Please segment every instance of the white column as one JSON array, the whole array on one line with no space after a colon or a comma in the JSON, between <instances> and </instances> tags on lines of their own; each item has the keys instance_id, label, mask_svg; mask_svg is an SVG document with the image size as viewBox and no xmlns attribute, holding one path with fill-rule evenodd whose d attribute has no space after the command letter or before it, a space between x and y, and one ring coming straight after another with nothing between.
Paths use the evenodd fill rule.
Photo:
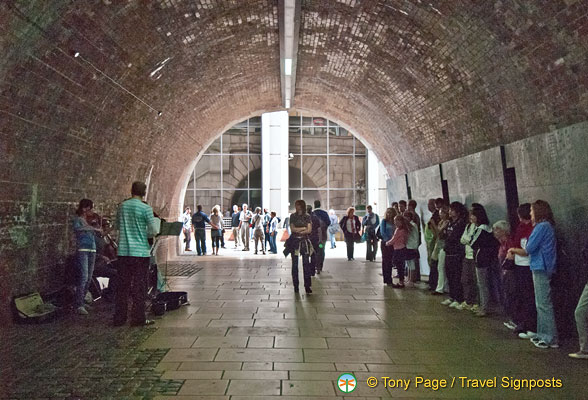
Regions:
<instances>
[{"instance_id":1,"label":"white column","mask_svg":"<svg viewBox=\"0 0 588 400\"><path fill-rule=\"evenodd\" d=\"M288 160L288 114L285 110L280 112L268 113L262 114L262 203L264 208L267 208L271 211L276 211L277 215L283 219L287 216L288 210L288 191L289 187Z\"/></svg>"}]
</instances>

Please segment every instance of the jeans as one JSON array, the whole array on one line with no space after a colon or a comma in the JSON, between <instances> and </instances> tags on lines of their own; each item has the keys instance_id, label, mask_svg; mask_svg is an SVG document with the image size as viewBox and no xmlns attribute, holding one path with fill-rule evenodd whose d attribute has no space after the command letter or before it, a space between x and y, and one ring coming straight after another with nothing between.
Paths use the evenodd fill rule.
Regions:
<instances>
[{"instance_id":1,"label":"jeans","mask_svg":"<svg viewBox=\"0 0 588 400\"><path fill-rule=\"evenodd\" d=\"M537 337L541 340L548 344L557 344L558 342L557 331L551 294L551 275L543 271L534 271L532 272L535 295L535 301L537 312Z\"/></svg>"},{"instance_id":2,"label":"jeans","mask_svg":"<svg viewBox=\"0 0 588 400\"><path fill-rule=\"evenodd\" d=\"M445 265L446 255L445 250L441 249L438 255L437 267L438 273L438 280L436 290L439 293L443 293L448 291L448 286L446 274L446 270Z\"/></svg>"},{"instance_id":3,"label":"jeans","mask_svg":"<svg viewBox=\"0 0 588 400\"><path fill-rule=\"evenodd\" d=\"M516 324L516 318L517 314L516 311L517 289L517 284L516 280L515 269L503 271L502 280L505 298L504 310L508 318ZM534 331L534 329L530 329L528 330Z\"/></svg>"},{"instance_id":4,"label":"jeans","mask_svg":"<svg viewBox=\"0 0 588 400\"><path fill-rule=\"evenodd\" d=\"M329 235L331 244L331 248L335 248L336 246L336 233L330 233L329 231Z\"/></svg>"},{"instance_id":5,"label":"jeans","mask_svg":"<svg viewBox=\"0 0 588 400\"><path fill-rule=\"evenodd\" d=\"M445 269L449 286L450 298L459 303L463 302L463 289L461 283L462 255L452 255L446 254L445 261Z\"/></svg>"},{"instance_id":6,"label":"jeans","mask_svg":"<svg viewBox=\"0 0 588 400\"><path fill-rule=\"evenodd\" d=\"M303 267L304 287L309 289L311 286L311 272L310 257L307 255L302 255L301 253L300 257L302 258ZM295 289L299 289L299 271L298 269L299 257L293 254L292 255L292 273L293 285Z\"/></svg>"},{"instance_id":7,"label":"jeans","mask_svg":"<svg viewBox=\"0 0 588 400\"><path fill-rule=\"evenodd\" d=\"M270 233L269 240L270 248L270 252L274 253L275 255L277 252L277 245L276 241L277 235L277 231L273 231L275 232Z\"/></svg>"},{"instance_id":8,"label":"jeans","mask_svg":"<svg viewBox=\"0 0 588 400\"><path fill-rule=\"evenodd\" d=\"M377 252L378 244L378 240L375 234L375 232L368 232L366 236L367 236L366 245L366 260L369 261L375 261Z\"/></svg>"},{"instance_id":9,"label":"jeans","mask_svg":"<svg viewBox=\"0 0 588 400\"><path fill-rule=\"evenodd\" d=\"M586 284L579 300L577 306L575 310L575 317L579 339L580 347L580 351L584 352L588 352L588 284Z\"/></svg>"},{"instance_id":10,"label":"jeans","mask_svg":"<svg viewBox=\"0 0 588 400\"><path fill-rule=\"evenodd\" d=\"M206 230L203 228L196 228L194 234L195 235L197 254L199 255L206 254Z\"/></svg>"},{"instance_id":11,"label":"jeans","mask_svg":"<svg viewBox=\"0 0 588 400\"><path fill-rule=\"evenodd\" d=\"M216 247L218 249L220 245L221 236L211 237L212 241L212 244L213 252Z\"/></svg>"},{"instance_id":12,"label":"jeans","mask_svg":"<svg viewBox=\"0 0 588 400\"><path fill-rule=\"evenodd\" d=\"M244 247L244 250L249 250L250 236L250 228L248 223L244 222L243 222L240 229L241 239L242 242Z\"/></svg>"},{"instance_id":13,"label":"jeans","mask_svg":"<svg viewBox=\"0 0 588 400\"><path fill-rule=\"evenodd\" d=\"M513 270L516 285L514 302L513 306L514 310L514 317L513 321L517 324L517 329L524 332L528 331L537 332L537 310L535 304L534 286L532 273L529 266L516 266Z\"/></svg>"},{"instance_id":14,"label":"jeans","mask_svg":"<svg viewBox=\"0 0 588 400\"><path fill-rule=\"evenodd\" d=\"M477 273L476 262L472 259L464 258L462 266L461 281L464 293L464 301L470 305L477 304L478 300L478 288L479 282L477 282Z\"/></svg>"},{"instance_id":15,"label":"jeans","mask_svg":"<svg viewBox=\"0 0 588 400\"><path fill-rule=\"evenodd\" d=\"M264 244L266 249L271 248L270 235L270 233L266 231L267 226L264 226Z\"/></svg>"},{"instance_id":16,"label":"jeans","mask_svg":"<svg viewBox=\"0 0 588 400\"><path fill-rule=\"evenodd\" d=\"M144 323L146 319L145 314L145 301L147 297L149 263L150 263L150 257L131 257L121 256L119 259L119 266L120 284L115 296L115 308L114 321L115 325L121 325L125 323L127 319L128 307L128 298L131 297L131 325L140 325Z\"/></svg>"},{"instance_id":17,"label":"jeans","mask_svg":"<svg viewBox=\"0 0 588 400\"><path fill-rule=\"evenodd\" d=\"M394 267L397 269L397 275L400 283L404 283L405 270L405 266L406 258L405 259L406 248L402 248L404 249L394 249L393 262Z\"/></svg>"},{"instance_id":18,"label":"jeans","mask_svg":"<svg viewBox=\"0 0 588 400\"><path fill-rule=\"evenodd\" d=\"M391 246L386 246L384 239L381 243L382 263L382 272L383 280L384 284L393 284L392 275L393 266L394 248Z\"/></svg>"},{"instance_id":19,"label":"jeans","mask_svg":"<svg viewBox=\"0 0 588 400\"><path fill-rule=\"evenodd\" d=\"M96 254L95 252L81 251L77 251L77 257L79 272L79 278L78 283L76 287L75 306L80 307L84 305L84 299L89 287L92 280L93 273L95 264Z\"/></svg>"},{"instance_id":20,"label":"jeans","mask_svg":"<svg viewBox=\"0 0 588 400\"><path fill-rule=\"evenodd\" d=\"M353 238L345 238L345 241L347 249L347 256L348 260L351 260L353 258L354 252L354 245L355 243Z\"/></svg>"},{"instance_id":21,"label":"jeans","mask_svg":"<svg viewBox=\"0 0 588 400\"><path fill-rule=\"evenodd\" d=\"M487 312L490 299L489 280L490 279L489 274L491 273L490 268L480 268L476 267L475 271L476 275L480 301L479 304L479 308L480 312Z\"/></svg>"},{"instance_id":22,"label":"jeans","mask_svg":"<svg viewBox=\"0 0 588 400\"><path fill-rule=\"evenodd\" d=\"M189 250L191 241L191 233L190 229L184 229L183 231L185 238L185 249L188 250Z\"/></svg>"}]
</instances>

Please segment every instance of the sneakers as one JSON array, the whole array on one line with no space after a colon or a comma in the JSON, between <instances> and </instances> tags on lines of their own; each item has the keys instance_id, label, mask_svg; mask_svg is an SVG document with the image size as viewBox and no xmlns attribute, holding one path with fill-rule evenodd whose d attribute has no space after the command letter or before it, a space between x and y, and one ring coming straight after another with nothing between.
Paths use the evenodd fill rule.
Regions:
<instances>
[{"instance_id":1,"label":"sneakers","mask_svg":"<svg viewBox=\"0 0 588 400\"><path fill-rule=\"evenodd\" d=\"M76 313L79 315L88 315L88 312L84 306L81 306L76 309Z\"/></svg>"},{"instance_id":2,"label":"sneakers","mask_svg":"<svg viewBox=\"0 0 588 400\"><path fill-rule=\"evenodd\" d=\"M457 308L460 304L459 302L455 301L453 301L450 305L449 303L449 308Z\"/></svg>"},{"instance_id":3,"label":"sneakers","mask_svg":"<svg viewBox=\"0 0 588 400\"><path fill-rule=\"evenodd\" d=\"M531 331L526 331L528 332L523 332L519 333L518 337L522 339L527 339L525 340L533 339L537 337L537 335L536 333Z\"/></svg>"},{"instance_id":4,"label":"sneakers","mask_svg":"<svg viewBox=\"0 0 588 400\"><path fill-rule=\"evenodd\" d=\"M456 307L454 307L458 310L471 310L471 306L466 302L464 301Z\"/></svg>"},{"instance_id":5,"label":"sneakers","mask_svg":"<svg viewBox=\"0 0 588 400\"><path fill-rule=\"evenodd\" d=\"M576 359L583 359L588 360L588 352L578 351L579 352L567 354L570 357Z\"/></svg>"},{"instance_id":6,"label":"sneakers","mask_svg":"<svg viewBox=\"0 0 588 400\"><path fill-rule=\"evenodd\" d=\"M509 320L509 321L503 323L504 326L510 330L514 330L518 327L517 326L513 321Z\"/></svg>"},{"instance_id":7,"label":"sneakers","mask_svg":"<svg viewBox=\"0 0 588 400\"><path fill-rule=\"evenodd\" d=\"M88 291L89 292L86 292L84 299L85 304L92 304L93 302L93 298L92 294Z\"/></svg>"},{"instance_id":8,"label":"sneakers","mask_svg":"<svg viewBox=\"0 0 588 400\"><path fill-rule=\"evenodd\" d=\"M546 342L540 339L536 338L532 338L531 341L535 347L543 349L555 348L553 349L559 348L559 345L556 343L549 344Z\"/></svg>"},{"instance_id":9,"label":"sneakers","mask_svg":"<svg viewBox=\"0 0 588 400\"><path fill-rule=\"evenodd\" d=\"M470 307L470 311L471 311L475 313L479 311L479 305L477 304L475 304Z\"/></svg>"},{"instance_id":10,"label":"sneakers","mask_svg":"<svg viewBox=\"0 0 588 400\"><path fill-rule=\"evenodd\" d=\"M447 299L443 301L440 303L443 305L448 305L452 304L453 301L451 299Z\"/></svg>"}]
</instances>

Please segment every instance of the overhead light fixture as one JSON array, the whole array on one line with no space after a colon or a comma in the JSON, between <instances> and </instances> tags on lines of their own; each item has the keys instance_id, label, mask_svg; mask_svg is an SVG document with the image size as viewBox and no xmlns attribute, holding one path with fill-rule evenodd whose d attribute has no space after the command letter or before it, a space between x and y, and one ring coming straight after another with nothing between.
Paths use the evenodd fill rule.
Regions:
<instances>
[{"instance_id":1,"label":"overhead light fixture","mask_svg":"<svg viewBox=\"0 0 588 400\"><path fill-rule=\"evenodd\" d=\"M292 72L292 59L290 58L286 58L284 61L285 71L285 75L287 76L291 76Z\"/></svg>"},{"instance_id":2,"label":"overhead light fixture","mask_svg":"<svg viewBox=\"0 0 588 400\"><path fill-rule=\"evenodd\" d=\"M285 108L290 108L290 99L286 99L285 102Z\"/></svg>"}]
</instances>

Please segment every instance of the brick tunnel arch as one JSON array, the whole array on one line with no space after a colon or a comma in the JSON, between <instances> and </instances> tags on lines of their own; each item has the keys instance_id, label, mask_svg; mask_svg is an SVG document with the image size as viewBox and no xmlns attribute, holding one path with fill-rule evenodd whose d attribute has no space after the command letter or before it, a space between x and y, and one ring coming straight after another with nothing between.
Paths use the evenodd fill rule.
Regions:
<instances>
[{"instance_id":1,"label":"brick tunnel arch","mask_svg":"<svg viewBox=\"0 0 588 400\"><path fill-rule=\"evenodd\" d=\"M75 202L84 196L94 199L100 212L111 213L128 194L131 181L151 179L150 201L163 216L174 216L190 165L207 144L234 122L254 114L281 109L278 0L216 1L40 2L9 0L0 3L3 60L0 66L0 173L3 224L0 233L0 292L10 295L48 286L65 254L71 251L69 221ZM373 149L392 177L588 119L588 62L585 56L588 26L584 1L516 2L399 2L379 0L304 0L302 7L294 107L319 113L349 128L363 126L360 137Z\"/></svg>"}]
</instances>

